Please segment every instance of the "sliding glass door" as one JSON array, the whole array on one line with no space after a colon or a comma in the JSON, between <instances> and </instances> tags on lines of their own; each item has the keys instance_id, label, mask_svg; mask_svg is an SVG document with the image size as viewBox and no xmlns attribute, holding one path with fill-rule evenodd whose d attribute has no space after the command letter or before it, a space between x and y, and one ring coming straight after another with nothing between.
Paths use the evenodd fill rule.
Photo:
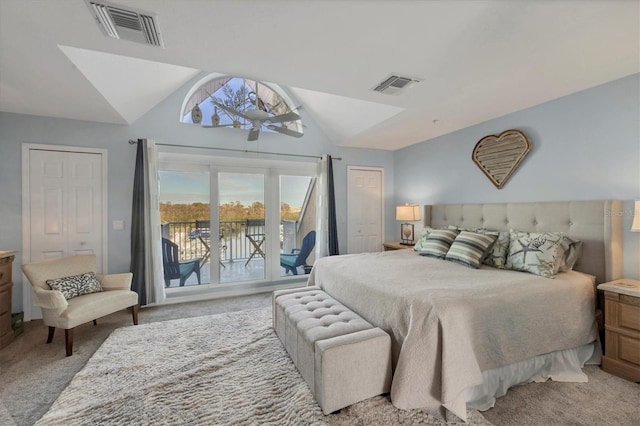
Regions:
<instances>
[{"instance_id":1,"label":"sliding glass door","mask_svg":"<svg viewBox=\"0 0 640 426\"><path fill-rule=\"evenodd\" d=\"M247 281L257 281L265 279L266 240L265 217L265 173L218 172L218 201L220 241L219 245L220 255L219 283L229 283Z\"/></svg>"},{"instance_id":2,"label":"sliding glass door","mask_svg":"<svg viewBox=\"0 0 640 426\"><path fill-rule=\"evenodd\" d=\"M315 179L311 176L305 176L279 175L280 215L279 221L280 225L281 260L280 276L303 274L308 271L308 265L312 264L314 259L313 250L315 243L315 229L316 225L315 214Z\"/></svg>"},{"instance_id":3,"label":"sliding glass door","mask_svg":"<svg viewBox=\"0 0 640 426\"><path fill-rule=\"evenodd\" d=\"M200 281L195 273L188 275L182 287L177 279L170 282L170 293L237 285L252 286L260 283L292 279L303 279L313 263L314 238L304 238L315 232L315 163L300 163L277 161L222 158L161 153L160 170L160 202L163 237L177 245L180 261L184 263L198 258L200 269Z\"/></svg>"},{"instance_id":4,"label":"sliding glass door","mask_svg":"<svg viewBox=\"0 0 640 426\"><path fill-rule=\"evenodd\" d=\"M204 168L200 170L163 170L159 172L160 216L162 238L169 241L163 241L163 262L176 261L175 269L180 271L180 278L165 279L165 286L169 288L175 288L183 286L199 285L210 282L210 270L209 265L211 254L210 246L211 242L210 235L210 178L208 169ZM176 247L177 259L170 252L172 247ZM185 267L191 262L198 263L197 268L194 264L189 268Z\"/></svg>"}]
</instances>

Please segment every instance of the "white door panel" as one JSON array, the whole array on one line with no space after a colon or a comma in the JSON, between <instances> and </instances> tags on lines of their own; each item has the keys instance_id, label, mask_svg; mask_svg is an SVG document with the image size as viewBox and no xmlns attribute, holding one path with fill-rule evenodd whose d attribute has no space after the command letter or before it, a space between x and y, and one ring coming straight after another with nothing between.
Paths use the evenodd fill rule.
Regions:
<instances>
[{"instance_id":1,"label":"white door panel","mask_svg":"<svg viewBox=\"0 0 640 426\"><path fill-rule=\"evenodd\" d=\"M348 253L375 252L382 250L383 220L383 204L382 169L360 168L349 168L348 175Z\"/></svg>"},{"instance_id":2,"label":"white door panel","mask_svg":"<svg viewBox=\"0 0 640 426\"><path fill-rule=\"evenodd\" d=\"M29 158L24 161L28 168L25 172L26 184L22 187L26 193L25 212L25 250L27 255L23 261L30 262L82 254L96 254L97 272L103 272L103 253L106 245L105 234L105 180L103 174L103 169L106 153L96 152L73 152L61 150L52 151L39 148L24 148L23 153ZM25 315L28 319L41 318L41 312L35 305L31 305L31 287L25 282ZM31 313L28 317L27 298Z\"/></svg>"}]
</instances>

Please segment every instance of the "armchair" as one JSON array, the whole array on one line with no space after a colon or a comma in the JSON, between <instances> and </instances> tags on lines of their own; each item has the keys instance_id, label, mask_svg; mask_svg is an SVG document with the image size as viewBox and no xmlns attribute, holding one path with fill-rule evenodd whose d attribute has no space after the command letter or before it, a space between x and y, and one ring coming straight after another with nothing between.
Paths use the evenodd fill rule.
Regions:
<instances>
[{"instance_id":1,"label":"armchair","mask_svg":"<svg viewBox=\"0 0 640 426\"><path fill-rule=\"evenodd\" d=\"M96 264L95 255L79 255L64 258L52 259L23 265L22 269L33 288L34 294L34 303L42 309L44 324L49 327L47 343L51 343L56 328L64 328L65 335L66 356L71 356L73 351L73 329L77 326L93 320L94 325L97 325L96 319L126 308L132 307L133 324L138 325L138 294L130 289L132 277L131 273L110 274L106 275L96 274L103 291L79 296L67 300L61 291L50 289L47 280L69 277L90 272L96 273Z\"/></svg>"}]
</instances>

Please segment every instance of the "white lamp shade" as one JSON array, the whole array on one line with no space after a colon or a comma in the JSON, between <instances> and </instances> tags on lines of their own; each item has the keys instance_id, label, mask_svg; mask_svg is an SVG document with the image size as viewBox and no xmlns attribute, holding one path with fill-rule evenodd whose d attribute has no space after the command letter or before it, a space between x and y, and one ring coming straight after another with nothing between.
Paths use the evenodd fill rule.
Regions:
<instances>
[{"instance_id":1,"label":"white lamp shade","mask_svg":"<svg viewBox=\"0 0 640 426\"><path fill-rule=\"evenodd\" d=\"M396 206L396 221L416 221L420 220L420 213L418 205L414 205L404 204L406 205Z\"/></svg>"},{"instance_id":2,"label":"white lamp shade","mask_svg":"<svg viewBox=\"0 0 640 426\"><path fill-rule=\"evenodd\" d=\"M640 201L635 201L634 216L631 228L632 233L633 232L640 232Z\"/></svg>"}]
</instances>

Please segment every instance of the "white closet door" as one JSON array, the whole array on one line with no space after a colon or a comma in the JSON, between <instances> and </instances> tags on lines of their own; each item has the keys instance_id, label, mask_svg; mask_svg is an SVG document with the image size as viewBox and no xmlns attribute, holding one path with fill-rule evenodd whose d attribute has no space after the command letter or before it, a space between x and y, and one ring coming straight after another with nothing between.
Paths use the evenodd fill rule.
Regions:
<instances>
[{"instance_id":1,"label":"white closet door","mask_svg":"<svg viewBox=\"0 0 640 426\"><path fill-rule=\"evenodd\" d=\"M33 262L41 260L83 254L96 254L97 272L103 272L106 222L104 200L105 196L103 153L54 151L42 149L27 149L28 169L27 202L25 238L28 248L25 246L25 262ZM25 281L25 302L28 300L31 312L30 319L41 318L40 309L31 304L31 294L29 284ZM25 303L25 317L28 309Z\"/></svg>"},{"instance_id":2,"label":"white closet door","mask_svg":"<svg viewBox=\"0 0 640 426\"><path fill-rule=\"evenodd\" d=\"M383 236L383 169L349 167L348 172L348 253L377 252L382 250Z\"/></svg>"}]
</instances>

